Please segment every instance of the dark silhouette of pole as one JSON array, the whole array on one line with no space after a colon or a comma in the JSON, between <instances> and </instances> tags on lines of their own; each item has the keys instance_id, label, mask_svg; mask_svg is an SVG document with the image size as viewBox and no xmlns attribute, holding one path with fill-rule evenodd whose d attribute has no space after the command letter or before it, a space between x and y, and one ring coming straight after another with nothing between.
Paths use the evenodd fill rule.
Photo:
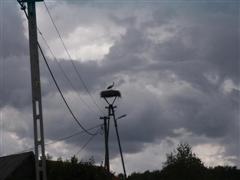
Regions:
<instances>
[{"instance_id":1,"label":"dark silhouette of pole","mask_svg":"<svg viewBox=\"0 0 240 180\"><path fill-rule=\"evenodd\" d=\"M32 95L32 102L33 114L34 136L35 159L35 162L36 180L45 180L47 179L46 170L46 158L45 154L44 135L43 122L42 107L41 92L40 73L39 66L38 43L37 32L36 11L36 7L35 3L38 1L44 1L42 0L21 0L18 2L23 3L27 2L28 15L29 37L30 59L31 69L31 73Z\"/></svg>"},{"instance_id":2,"label":"dark silhouette of pole","mask_svg":"<svg viewBox=\"0 0 240 180\"><path fill-rule=\"evenodd\" d=\"M102 118L104 122L103 126L104 124L104 132L105 148L105 162L104 166L107 170L108 173L110 173L110 169L109 156L109 148L108 143L109 137L108 139L109 135L109 118L105 116L104 117L100 117L101 120Z\"/></svg>"},{"instance_id":3,"label":"dark silhouette of pole","mask_svg":"<svg viewBox=\"0 0 240 180\"><path fill-rule=\"evenodd\" d=\"M113 117L115 129L117 137L118 144L121 158L122 166L123 166L124 178L125 179L127 178L126 173L125 165L123 157L122 149L121 145L120 138L118 130L117 121L115 115L115 110L113 110L117 107L110 104L109 107L109 108L112 113L111 113Z\"/></svg>"},{"instance_id":4,"label":"dark silhouette of pole","mask_svg":"<svg viewBox=\"0 0 240 180\"><path fill-rule=\"evenodd\" d=\"M113 117L114 125L117 137L118 145L120 153L124 176L124 180L126 180L127 177L126 172L124 160L122 150L120 139L119 133L118 130L117 120L126 116L127 115L123 115L116 119L115 114L115 108L117 108L114 104L117 98L121 97L121 93L117 90L113 90L110 88L112 88L114 84L110 86L109 86L107 90L101 92L101 97L107 102L108 106L105 108L108 109L108 125L105 126L109 129L106 129L108 135L110 126L109 128L110 117ZM110 103L110 99L112 100ZM108 141L108 136L107 139Z\"/></svg>"}]
</instances>

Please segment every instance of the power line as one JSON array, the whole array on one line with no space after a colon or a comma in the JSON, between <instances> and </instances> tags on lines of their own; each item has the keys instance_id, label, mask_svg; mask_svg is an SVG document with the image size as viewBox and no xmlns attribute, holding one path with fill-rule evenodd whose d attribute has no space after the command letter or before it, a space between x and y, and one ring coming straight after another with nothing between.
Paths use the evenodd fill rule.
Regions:
<instances>
[{"instance_id":1,"label":"power line","mask_svg":"<svg viewBox=\"0 0 240 180\"><path fill-rule=\"evenodd\" d=\"M70 135L63 137L57 139L52 142L46 143L45 142L45 146L50 146L48 145L56 144L56 143L64 141L79 135L85 133L85 131L81 130L83 131L79 131ZM91 130L98 128L102 126L102 124L99 124L97 125L87 129L88 130L90 131ZM34 147L33 147L26 149L19 152L15 153L16 154L29 151L34 149ZM95 136L95 134L92 136L91 137ZM98 134L97 132L96 135Z\"/></svg>"},{"instance_id":2,"label":"power line","mask_svg":"<svg viewBox=\"0 0 240 180\"><path fill-rule=\"evenodd\" d=\"M37 43L38 47L41 53L48 70L49 70L49 72L63 100L69 111L74 119L84 132L90 135L92 135L91 136L87 142L83 145L77 153L78 154L88 145L97 134L99 134L99 131L97 131L94 133L92 133L83 126L82 125L78 120L71 109L66 100L59 86L49 65L42 49L38 41ZM79 73L78 73L79 77L85 88L88 93L92 99L95 103L95 104L99 109L101 111L97 104L94 100L89 91L86 85L82 79ZM24 4L19 2L21 6L24 11L27 18L28 18L27 14L24 7L25 7ZM65 140L72 137L76 135L76 134L74 134L67 137L59 139L61 140ZM42 35L40 31L39 31L43 39L47 45L46 40ZM55 57L52 52L49 46L48 47L53 56L54 57ZM73 60L72 60L70 56L69 56L73 65L74 65ZM50 143L48 144L54 144L52 143L54 142ZM76 70L76 66L74 66ZM64 71L63 71L65 75L66 75ZM59 69L63 70L62 68ZM68 54L70 55L69 52ZM80 133L76 133L78 134ZM56 58L55 59L56 61ZM73 85L72 86L73 88Z\"/></svg>"},{"instance_id":3,"label":"power line","mask_svg":"<svg viewBox=\"0 0 240 180\"><path fill-rule=\"evenodd\" d=\"M17 1L19 4L21 8L21 10L23 10L26 17L28 20L28 15L26 11L26 7L23 1L21 0L17 0Z\"/></svg>"},{"instance_id":4,"label":"power line","mask_svg":"<svg viewBox=\"0 0 240 180\"><path fill-rule=\"evenodd\" d=\"M48 14L55 29L62 44L70 60L72 65L73 65L75 71L83 86L86 91L91 99L92 99L93 102L101 113L104 114L103 110L101 109L91 94L88 87L87 86L83 79L74 62L72 57L71 57L70 53L67 48L64 41L63 40L63 39L56 25L49 9L45 2L45 1L43 2Z\"/></svg>"},{"instance_id":5,"label":"power line","mask_svg":"<svg viewBox=\"0 0 240 180\"><path fill-rule=\"evenodd\" d=\"M60 94L66 106L73 118L83 131L84 131L88 134L92 136L96 135L94 134L96 133L92 133L85 128L79 121L71 109L66 100L57 82L49 65L42 49L39 43L40 42L37 42L38 44L39 49L43 57L45 63L47 67L56 87L57 87L58 91ZM28 15L26 11L26 7L22 1L18 0L18 2L25 14L27 19L28 19Z\"/></svg>"},{"instance_id":6,"label":"power line","mask_svg":"<svg viewBox=\"0 0 240 180\"><path fill-rule=\"evenodd\" d=\"M70 59L72 66L73 64L74 69L77 74L78 78L79 78L88 94L92 100L93 102L96 106L100 113L104 114L104 112L99 106L91 94L86 84L80 74L66 46L56 25L46 4L44 0L44 4L46 8L47 12L48 13L52 23L53 24L56 31L68 56ZM39 33L43 39L45 43L48 47L48 50L49 48L51 54L53 55L54 59L56 59L56 57L53 53L53 52L48 44L46 40L39 29L38 27L38 29ZM21 10L23 10L25 14L25 15L28 19L28 15L26 11L26 7L22 1L21 0L17 0L20 6L21 6ZM59 66L64 75L75 91L76 91L76 89L72 84L72 83L63 70L63 69L59 62L56 60L59 64ZM82 98L80 99L87 104ZM87 106L89 106L88 104Z\"/></svg>"},{"instance_id":7,"label":"power line","mask_svg":"<svg viewBox=\"0 0 240 180\"><path fill-rule=\"evenodd\" d=\"M57 63L60 69L67 80L70 84L71 86L74 90L74 91L78 92L77 91L71 80L69 79L62 66L58 61L52 50L47 42L45 37L43 35L39 28L37 28L38 31L44 42L48 48L54 59ZM20 5L22 10L24 11L25 15L27 18L28 20L28 15L26 11L26 7L22 1L18 0L18 2ZM93 110L95 114L96 113L98 113L90 107L82 97L81 99L81 97L77 92L77 94L82 101L88 108Z\"/></svg>"},{"instance_id":8,"label":"power line","mask_svg":"<svg viewBox=\"0 0 240 180\"><path fill-rule=\"evenodd\" d=\"M74 85L73 84L69 77L68 77L61 64L56 57L53 52L48 43L46 39L43 35L39 28L38 27L38 31L43 40L50 52L53 57L54 61L58 64L59 68L66 79L68 83L69 83L73 90L77 92L78 91ZM79 94L78 92L77 94L78 96L81 100L88 108L91 112L91 110L95 112L93 113L99 114L92 108L91 107Z\"/></svg>"},{"instance_id":9,"label":"power line","mask_svg":"<svg viewBox=\"0 0 240 180\"><path fill-rule=\"evenodd\" d=\"M87 143L83 144L77 152L77 153L74 154L77 155L90 143L97 134L100 134L98 133L100 132L96 131L95 135L90 137L86 142Z\"/></svg>"},{"instance_id":10,"label":"power line","mask_svg":"<svg viewBox=\"0 0 240 180\"><path fill-rule=\"evenodd\" d=\"M93 136L94 134L88 131L79 121L73 112L66 100L59 86L49 65L42 49L38 41L37 44L41 53L48 70L49 70L49 72L53 80L55 85L58 90L58 91L60 94L66 106L73 118L82 130L83 130L88 134ZM26 7L23 2L22 2L18 0L19 5L20 3L21 8L24 12L26 16L27 20L28 19L28 15L26 11Z\"/></svg>"},{"instance_id":11,"label":"power line","mask_svg":"<svg viewBox=\"0 0 240 180\"><path fill-rule=\"evenodd\" d=\"M63 74L74 90L75 91L77 92L76 88L74 87L72 82L68 77L64 70L63 70L62 66L58 61L52 50L47 42L46 38L43 35L39 28L37 28L38 31L44 42L48 48L54 59L57 63L59 67ZM23 10L26 17L28 20L28 15L26 11L26 6L23 4L25 3L20 0L17 0L20 6L21 6L21 10ZM77 93L79 97L86 105L90 110L91 108L81 96ZM96 113L98 113L94 110L92 110Z\"/></svg>"},{"instance_id":12,"label":"power line","mask_svg":"<svg viewBox=\"0 0 240 180\"><path fill-rule=\"evenodd\" d=\"M54 144L58 142L64 141L69 139L75 136L77 136L81 134L85 133L85 131L81 131L77 132L68 136L63 137L58 139L53 142L46 143L45 145L49 145ZM86 129L89 130L89 131L100 127L103 126L101 125L103 124L98 124L100 125L97 125L91 128ZM94 136L98 134L99 133L94 133L93 137Z\"/></svg>"},{"instance_id":13,"label":"power line","mask_svg":"<svg viewBox=\"0 0 240 180\"><path fill-rule=\"evenodd\" d=\"M73 112L66 100L56 80L52 71L51 70L51 69L44 54L42 49L39 43L38 42L38 46L43 58L49 72L53 80L55 85L58 90L58 91L60 94L66 106L73 118L80 127L82 129L88 134L93 136L94 134L88 131L79 121Z\"/></svg>"}]
</instances>

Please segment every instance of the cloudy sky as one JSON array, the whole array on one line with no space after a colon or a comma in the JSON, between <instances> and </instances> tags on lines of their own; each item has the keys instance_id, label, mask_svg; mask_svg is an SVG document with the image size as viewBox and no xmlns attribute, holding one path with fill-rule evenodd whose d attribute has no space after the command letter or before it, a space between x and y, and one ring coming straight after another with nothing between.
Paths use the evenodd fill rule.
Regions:
<instances>
[{"instance_id":1,"label":"cloudy sky","mask_svg":"<svg viewBox=\"0 0 240 180\"><path fill-rule=\"evenodd\" d=\"M121 91L123 97L115 102L118 107L116 112L117 116L128 115L119 121L119 128L126 164L127 172L161 169L163 163L166 159L166 153L173 151L180 142L185 142L190 144L195 152L207 166L224 165L236 165L240 168L240 114L239 104L240 86L239 71L240 67L239 54L239 2L235 0L141 0L137 1L91 0L54 1L50 0L46 3L76 66L89 90L95 102L89 96L74 70L71 62L61 43L42 2L37 4L38 26L59 62L55 60L41 37L39 39L55 76L69 104L78 118L85 127L90 128L102 122L98 119L102 115L95 103L106 113L105 103L99 96L100 92L115 81L115 88ZM0 0L0 136L0 156L23 151L33 146L33 137L30 74L27 21L15 0ZM40 58L45 137L46 143L53 142L59 138L70 135L81 130L76 124L67 110L57 91L42 59ZM53 156L68 158L77 153L79 158L86 160L92 156L99 165L104 159L104 150L103 137L100 133L86 148L79 152L80 148L90 138L86 133L64 141L46 146L46 151ZM111 170L118 172L122 172L116 138L113 127L111 127L110 145L111 163Z\"/></svg>"}]
</instances>

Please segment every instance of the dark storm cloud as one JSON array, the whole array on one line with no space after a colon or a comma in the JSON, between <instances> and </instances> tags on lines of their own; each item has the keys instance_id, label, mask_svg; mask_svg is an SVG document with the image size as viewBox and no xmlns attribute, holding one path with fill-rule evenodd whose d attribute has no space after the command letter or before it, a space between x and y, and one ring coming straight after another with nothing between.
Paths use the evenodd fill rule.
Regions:
<instances>
[{"instance_id":1,"label":"dark storm cloud","mask_svg":"<svg viewBox=\"0 0 240 180\"><path fill-rule=\"evenodd\" d=\"M181 31L172 39L156 47L156 61L159 68L167 69L178 75L181 79L191 83L192 86L200 90L210 97L211 95L211 102L199 103L203 97L198 97L201 99L192 99L181 97L173 97L173 101L172 104L177 107L172 108L174 109L188 105L190 109L185 109L186 114L191 116L185 118L185 121L190 120L184 126L188 126L192 124L191 131L199 132L201 131L209 136L215 136L219 137L227 135L230 131L231 128L236 126L240 118L236 116L239 106L233 102L230 95L225 95L220 92L220 87L225 79L232 79L235 83L239 84L239 59L238 52L239 46L238 19L238 10L233 7L230 13L229 9L217 14L219 15L217 16L206 11L207 15L197 16L197 18L191 17L191 27L185 28ZM217 84L210 83L205 76L205 73L215 72L219 76L219 80ZM184 44L187 40L190 45L189 47ZM238 129L234 128L235 135L237 134ZM235 136L236 142L239 137ZM191 118L194 123L190 123ZM195 116L197 120L193 120ZM238 101L236 98L234 101ZM184 16L187 21L188 19Z\"/></svg>"},{"instance_id":2,"label":"dark storm cloud","mask_svg":"<svg viewBox=\"0 0 240 180\"><path fill-rule=\"evenodd\" d=\"M233 6L234 15L230 14L231 15L222 13L217 15L209 14L209 16L204 15L203 17L191 18L191 22L190 27L183 27L173 38L166 42L155 46L156 50L154 52L156 53L154 57L155 61L167 61L169 64L173 61L172 65L177 67L181 66L181 62L183 62L183 66L190 71L191 75L194 72L190 70L195 67L188 68L187 66L191 66L196 64L202 64L206 70L217 70L221 78L229 78L233 79L237 83L238 76L239 70L238 51L239 47L238 18L238 12ZM199 76L204 75L200 71ZM185 64L184 61L188 61ZM160 67L162 65L159 63ZM202 69L198 71L205 70Z\"/></svg>"},{"instance_id":3,"label":"dark storm cloud","mask_svg":"<svg viewBox=\"0 0 240 180\"><path fill-rule=\"evenodd\" d=\"M239 144L239 118L238 113L239 109L239 105L235 103L238 99L233 100L231 96L222 93L220 89L225 80L231 79L239 86L239 60L238 51L239 47L238 18L238 9L234 6L216 14L209 12L210 8L206 11L203 8L201 13L196 16L186 17L190 15L182 13L182 17L178 20L184 19L185 25L179 27L179 31L171 38L165 42L155 45L149 44L148 40L144 40L144 34L130 27L126 34L120 43L115 44L111 49L110 53L106 58L112 59L111 63L119 63L118 67L128 71L130 76L137 69L141 76L140 68L144 72L147 68L149 73L156 71L170 71L179 77L178 78L189 83L194 88L203 93L202 96L192 98L187 95L181 94L177 96L172 96L169 100L169 108L174 110L165 119L160 110L150 114L151 110L145 102L145 110L139 111L142 115L138 122L141 127L145 126L144 121L153 120L154 123L148 122L145 129L146 133L137 133L138 135L135 140L140 140L144 138L143 142L149 138L153 140L157 137L161 137L164 131L157 134L154 130L160 119L168 120L158 128L170 131L175 128L180 127L184 127L197 134L201 135L203 134L211 138L220 138L227 139L231 137L233 142ZM138 56L142 51L147 52L149 47L154 48L153 53L154 64L147 67L149 63ZM209 73L216 73L219 79L216 84L211 83L205 76ZM174 112L179 113L183 113L183 118L178 114L174 117ZM122 134L127 135L129 140L132 136L125 132ZM238 155L238 147L234 152ZM136 128L140 132L142 128ZM152 125L148 131L147 127ZM124 63L128 62L129 66ZM156 83L159 80L155 79ZM172 125L169 125L171 121Z\"/></svg>"},{"instance_id":4,"label":"dark storm cloud","mask_svg":"<svg viewBox=\"0 0 240 180\"><path fill-rule=\"evenodd\" d=\"M3 87L1 87L1 95L2 93L1 102L2 100L1 105L2 107L8 105L15 107L24 107L30 103L31 101L30 73L29 70L30 66L28 63L28 57L26 56L10 56L8 57L3 59L5 68L7 67L7 69L4 69L3 75L4 81Z\"/></svg>"},{"instance_id":5,"label":"dark storm cloud","mask_svg":"<svg viewBox=\"0 0 240 180\"><path fill-rule=\"evenodd\" d=\"M16 3L10 2L1 2L1 12L0 10L1 15L0 22L1 31L0 38L0 48L1 66L2 64L1 71L1 78L2 80L0 92L1 90L0 108L8 104L15 104L21 106L29 100L28 95L30 94L29 87L28 79L29 75L29 65L25 64L28 58L27 53L28 46L27 41L24 35L24 27L22 22L23 20L19 9Z\"/></svg>"},{"instance_id":6,"label":"dark storm cloud","mask_svg":"<svg viewBox=\"0 0 240 180\"><path fill-rule=\"evenodd\" d=\"M1 42L0 45L0 49L1 59L6 57L11 56L25 55L27 52L27 43L23 35L24 29L24 27L22 23L21 13L16 3L11 2L5 3L6 2L1 2L1 8L0 17L1 15L0 21L1 33L0 38Z\"/></svg>"},{"instance_id":7,"label":"dark storm cloud","mask_svg":"<svg viewBox=\"0 0 240 180\"><path fill-rule=\"evenodd\" d=\"M185 128L196 136L205 136L214 140L222 139L218 142L227 147L227 154L237 156L239 148L239 89L233 89L229 92L223 92L224 81L231 80L239 87L239 33L238 8L235 4L229 5L224 9L222 5L215 4L211 6L194 4L178 7L169 3L166 10L157 7L146 9L146 11L152 11L150 19L140 22L138 15L127 17L123 14L121 18L111 15L112 24L118 24L126 28L126 33L110 48L110 52L100 62L92 61L74 61L91 92L99 96L99 91L114 80L120 81L119 87L123 93L124 107L120 108L121 112L128 113L128 118L120 120L119 125L124 151L130 153L135 153L141 151L146 143L153 143L159 139L163 140L169 136L179 138L173 133L173 129ZM1 107L11 106L26 114L31 115L30 107L27 113L20 108L31 106L29 60L26 54L27 44L21 19L17 11L11 10L8 17L19 17L14 19L16 23L8 25L11 31L7 31L9 36L4 42L1 38L1 44L4 44L4 57L8 71L5 72L5 76L8 80L5 85L4 96L1 97ZM53 140L79 129L68 122L71 118L59 99L57 92L41 58L43 99L45 111L46 138ZM147 29L164 27L175 23L178 25L170 27L172 36L163 41L154 41L148 37ZM78 79L69 60L61 60L61 64L69 77L73 81L76 88L80 94L87 95ZM53 60L49 59L50 64L62 89L65 94L73 91L57 64ZM88 148L90 154L94 152L99 155L102 151L102 137L98 137ZM87 126L89 121L99 123L94 114L80 110L79 116ZM114 146L114 134L111 134L110 144L113 158L118 154L117 146ZM76 110L78 105L83 106L73 97L68 94L68 100ZM75 138L65 142L70 144L77 145L82 142L81 138ZM22 138L27 132L18 132L17 128L13 130ZM154 91L163 91L163 97ZM5 49L17 49L11 53ZM8 8L15 9L15 5ZM151 92L148 88L156 90ZM72 29L67 29L70 34ZM15 28L17 24L20 28ZM164 88L166 85L170 89ZM213 81L210 80L213 75Z\"/></svg>"}]
</instances>

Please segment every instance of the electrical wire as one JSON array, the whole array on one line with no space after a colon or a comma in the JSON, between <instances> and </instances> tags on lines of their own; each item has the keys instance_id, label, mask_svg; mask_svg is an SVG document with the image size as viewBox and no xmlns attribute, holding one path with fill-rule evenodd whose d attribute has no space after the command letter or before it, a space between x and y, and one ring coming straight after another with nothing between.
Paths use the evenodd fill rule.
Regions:
<instances>
[{"instance_id":1,"label":"electrical wire","mask_svg":"<svg viewBox=\"0 0 240 180\"><path fill-rule=\"evenodd\" d=\"M72 116L76 122L81 128L84 131L79 132L63 138L58 139L58 143L60 141L62 141L68 139L85 132L91 136L88 140L80 149L76 154L76 155L78 154L92 141L95 136L99 134L99 130L94 133L90 133L92 132L88 131L97 127L102 126L102 124L92 128L88 129L85 128L79 121L74 114L67 102L59 86L49 65L42 49L38 41L37 43L38 47L41 53L48 70L53 80L55 85L59 92L67 108ZM102 114L102 111L90 93L89 89L88 88L83 80L74 63L67 49L55 24L45 3L46 2L44 2L52 21L56 28L56 32L57 31L65 49L71 61L74 68L78 75L78 76L82 83L89 96L90 96L94 103L100 111ZM27 18L28 18L28 16L25 9L27 9L26 8L23 3L18 0L19 4L21 5L21 9L25 11L24 12ZM52 142L44 145L48 145L56 143L57 141L56 141L54 142ZM40 31L39 31L42 37L45 41L46 42L45 38L42 35ZM53 54L49 46L48 46L52 54L53 56Z\"/></svg>"},{"instance_id":2,"label":"electrical wire","mask_svg":"<svg viewBox=\"0 0 240 180\"><path fill-rule=\"evenodd\" d=\"M28 15L26 11L26 7L23 1L21 0L17 0L17 1L19 4L21 8L21 10L23 10L26 17L28 20Z\"/></svg>"},{"instance_id":3,"label":"electrical wire","mask_svg":"<svg viewBox=\"0 0 240 180\"><path fill-rule=\"evenodd\" d=\"M73 90L77 92L77 89L75 87L70 79L65 72L62 66L57 59L49 45L46 39L43 35L39 28L37 28L38 32L42 38L44 42L49 50L54 59L57 63L61 71L66 79L73 89ZM25 15L27 18L28 20L28 15L26 11L26 7L22 1L21 0L17 0L20 6L21 6L21 10L23 10L24 11ZM82 97L81 99L81 96L77 93L77 94L81 100L88 108L93 110L95 114L96 113L98 113L90 107Z\"/></svg>"},{"instance_id":4,"label":"electrical wire","mask_svg":"<svg viewBox=\"0 0 240 180\"><path fill-rule=\"evenodd\" d=\"M78 69L75 64L73 59L69 52L63 39L60 32L57 27L52 16L50 11L48 7L45 2L45 1L43 2L48 14L55 29L62 44L64 49L66 52L76 73L82 84L87 93L92 100L93 102L101 113L104 114L105 114L104 112L99 106L91 94L90 91L82 77Z\"/></svg>"},{"instance_id":5,"label":"electrical wire","mask_svg":"<svg viewBox=\"0 0 240 180\"><path fill-rule=\"evenodd\" d=\"M88 134L92 136L96 134L92 133L85 128L80 122L75 115L67 102L67 101L62 92L59 86L51 69L49 65L42 49L38 41L37 43L38 47L41 53L48 70L52 78L57 89L65 104L68 110L77 124L78 124L80 128L86 132ZM28 19L28 15L26 11L26 7L22 1L18 0L19 5L20 3L21 8L24 12L26 16L27 20Z\"/></svg>"},{"instance_id":6,"label":"electrical wire","mask_svg":"<svg viewBox=\"0 0 240 180\"><path fill-rule=\"evenodd\" d=\"M54 144L58 142L64 141L69 139L75 136L77 136L81 134L85 133L85 131L81 131L77 132L68 136L63 137L56 140L52 142L47 143L44 145L49 145ZM102 124L100 124L98 125L93 127L88 129L88 130L92 130L98 128L100 128L101 130ZM95 136L95 135L96 134L92 135ZM96 135L98 134L97 132Z\"/></svg>"},{"instance_id":7,"label":"electrical wire","mask_svg":"<svg viewBox=\"0 0 240 180\"><path fill-rule=\"evenodd\" d=\"M59 142L60 142L70 139L74 137L82 134L86 132L82 130L83 131L79 131L67 136L59 138L51 142L47 143L45 143L45 146L47 146L58 143ZM23 150L16 153L13 154L16 154L21 153L33 150L35 148L33 147L29 148ZM94 129L99 128L101 129L102 125L103 124L99 124L97 125L92 127L88 129L89 131ZM96 135L98 134L97 132ZM93 137L92 135L91 137Z\"/></svg>"},{"instance_id":8,"label":"electrical wire","mask_svg":"<svg viewBox=\"0 0 240 180\"><path fill-rule=\"evenodd\" d=\"M77 89L72 82L69 77L68 77L61 64L54 54L48 43L46 39L43 35L39 28L38 27L38 31L41 37L48 49L52 56L54 60L57 64L62 73L67 81L75 92L79 91ZM94 111L96 110L92 108L91 107L79 94L78 92L77 94L78 96L81 100L87 107L90 111L92 111L98 115L99 115L98 112Z\"/></svg>"},{"instance_id":9,"label":"electrical wire","mask_svg":"<svg viewBox=\"0 0 240 180\"><path fill-rule=\"evenodd\" d=\"M68 110L72 116L73 118L79 126L82 129L88 134L93 136L94 134L88 131L79 121L75 115L67 102L67 101L62 92L59 86L51 69L49 65L42 49L39 43L38 42L38 47L41 53L45 63L50 74L53 80L55 85L58 90L58 91L60 94Z\"/></svg>"},{"instance_id":10,"label":"electrical wire","mask_svg":"<svg viewBox=\"0 0 240 180\"><path fill-rule=\"evenodd\" d=\"M92 136L87 140L85 144L83 144L80 148L74 155L76 155L76 156L86 147L87 147L88 144L92 141L94 137L97 137L95 136L99 134L99 130L97 130L94 136Z\"/></svg>"}]
</instances>

